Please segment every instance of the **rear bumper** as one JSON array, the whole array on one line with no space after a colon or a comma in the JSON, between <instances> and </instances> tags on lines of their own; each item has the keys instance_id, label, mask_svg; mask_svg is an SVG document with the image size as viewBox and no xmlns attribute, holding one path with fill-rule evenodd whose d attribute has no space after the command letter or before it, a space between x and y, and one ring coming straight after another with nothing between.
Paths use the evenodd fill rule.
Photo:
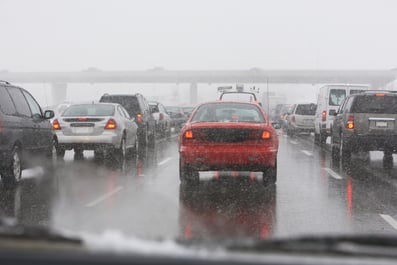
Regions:
<instances>
[{"instance_id":1,"label":"rear bumper","mask_svg":"<svg viewBox=\"0 0 397 265\"><path fill-rule=\"evenodd\" d=\"M291 126L295 132L308 132L306 133L314 132L315 129L314 126L304 126L296 125L292 124Z\"/></svg>"},{"instance_id":2,"label":"rear bumper","mask_svg":"<svg viewBox=\"0 0 397 265\"><path fill-rule=\"evenodd\" d=\"M239 147L233 146L200 146L192 145L190 146L184 146L180 147L180 153L181 165L187 167L200 171L217 170L227 170L250 171L262 171L266 168L275 167L277 155L277 148L267 146L261 147L253 145L251 146L243 146Z\"/></svg>"},{"instance_id":3,"label":"rear bumper","mask_svg":"<svg viewBox=\"0 0 397 265\"><path fill-rule=\"evenodd\" d=\"M351 148L355 150L372 151L382 151L386 149L391 150L392 150L397 153L397 135L389 135L385 136L379 135L353 135L349 137L346 137L345 141Z\"/></svg>"},{"instance_id":4,"label":"rear bumper","mask_svg":"<svg viewBox=\"0 0 397 265\"><path fill-rule=\"evenodd\" d=\"M78 148L86 150L93 150L103 148L119 148L121 141L121 136L114 134L108 133L110 134L104 134L97 136L84 135L78 136L67 136L61 133L56 133L57 138L58 146L67 149Z\"/></svg>"}]
</instances>

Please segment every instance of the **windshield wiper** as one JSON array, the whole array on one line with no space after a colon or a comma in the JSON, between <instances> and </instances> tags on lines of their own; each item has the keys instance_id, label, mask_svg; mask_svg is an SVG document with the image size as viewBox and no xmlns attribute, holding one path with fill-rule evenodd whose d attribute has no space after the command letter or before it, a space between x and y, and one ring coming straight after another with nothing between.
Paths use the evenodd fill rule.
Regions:
<instances>
[{"instance_id":1,"label":"windshield wiper","mask_svg":"<svg viewBox=\"0 0 397 265\"><path fill-rule=\"evenodd\" d=\"M307 252L312 254L316 253L320 254L331 253L349 255L372 256L393 257L397 257L397 237L393 236L373 235L364 235L352 236L336 236L314 237L304 237L280 239L272 239L261 241L249 241L227 244L226 245L226 249L234 251L265 252L280 252L303 253Z\"/></svg>"}]
</instances>

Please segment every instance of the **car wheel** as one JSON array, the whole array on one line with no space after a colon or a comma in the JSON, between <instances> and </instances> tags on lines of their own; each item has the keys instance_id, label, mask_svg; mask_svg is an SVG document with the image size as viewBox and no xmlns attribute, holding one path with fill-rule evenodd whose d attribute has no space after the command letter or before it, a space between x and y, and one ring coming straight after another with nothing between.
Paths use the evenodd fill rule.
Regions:
<instances>
[{"instance_id":1,"label":"car wheel","mask_svg":"<svg viewBox=\"0 0 397 265\"><path fill-rule=\"evenodd\" d=\"M385 150L387 151L384 151L383 162L383 166L385 169L389 169L393 168L393 163L394 165L392 152L388 151L390 150Z\"/></svg>"},{"instance_id":2,"label":"car wheel","mask_svg":"<svg viewBox=\"0 0 397 265\"><path fill-rule=\"evenodd\" d=\"M54 138L53 143L53 144L55 148L56 152L56 156L57 158L61 158L63 159L65 155L65 151L67 150L63 149L65 148L59 147L58 143Z\"/></svg>"},{"instance_id":3,"label":"car wheel","mask_svg":"<svg viewBox=\"0 0 397 265\"><path fill-rule=\"evenodd\" d=\"M138 155L141 160L145 161L147 157L148 149L148 140L147 133L143 134L145 135L140 135L138 140L139 142Z\"/></svg>"},{"instance_id":4,"label":"car wheel","mask_svg":"<svg viewBox=\"0 0 397 265\"><path fill-rule=\"evenodd\" d=\"M266 168L263 172L263 185L266 186L274 185L277 181L277 161L276 159L275 167Z\"/></svg>"},{"instance_id":5,"label":"car wheel","mask_svg":"<svg viewBox=\"0 0 397 265\"><path fill-rule=\"evenodd\" d=\"M126 139L124 135L121 141L120 147L118 151L118 153L120 157L120 159L125 159L127 154Z\"/></svg>"},{"instance_id":6,"label":"car wheel","mask_svg":"<svg viewBox=\"0 0 397 265\"><path fill-rule=\"evenodd\" d=\"M4 169L1 174L2 176L3 184L8 187L17 183L21 180L22 170L22 166L20 153L20 149L16 146L15 146L12 151L10 164L6 167Z\"/></svg>"},{"instance_id":7,"label":"car wheel","mask_svg":"<svg viewBox=\"0 0 397 265\"><path fill-rule=\"evenodd\" d=\"M198 171L194 170L189 167L185 166L183 166L181 162L180 160L179 167L179 174L180 180L183 186L184 185L195 186L199 184L199 175Z\"/></svg>"},{"instance_id":8,"label":"car wheel","mask_svg":"<svg viewBox=\"0 0 397 265\"><path fill-rule=\"evenodd\" d=\"M326 143L327 136L323 134L320 132L319 137L320 145L325 145Z\"/></svg>"},{"instance_id":9,"label":"car wheel","mask_svg":"<svg viewBox=\"0 0 397 265\"><path fill-rule=\"evenodd\" d=\"M345 143L343 133L341 133L340 136L339 152L339 156L341 160L343 169L347 169L350 167L351 161L351 151L348 145Z\"/></svg>"},{"instance_id":10,"label":"car wheel","mask_svg":"<svg viewBox=\"0 0 397 265\"><path fill-rule=\"evenodd\" d=\"M75 148L74 151L74 159L77 160L82 160L84 157L83 151L84 150L80 149Z\"/></svg>"},{"instance_id":11,"label":"car wheel","mask_svg":"<svg viewBox=\"0 0 397 265\"><path fill-rule=\"evenodd\" d=\"M333 136L331 136L331 155L332 161L337 162L338 162L340 158L339 155L339 151L335 143L335 137Z\"/></svg>"},{"instance_id":12,"label":"car wheel","mask_svg":"<svg viewBox=\"0 0 397 265\"><path fill-rule=\"evenodd\" d=\"M102 150L95 150L94 153L94 160L99 161L103 161L105 156L104 153L104 151Z\"/></svg>"},{"instance_id":13,"label":"car wheel","mask_svg":"<svg viewBox=\"0 0 397 265\"><path fill-rule=\"evenodd\" d=\"M320 142L320 135L316 133L314 133L314 142L315 144L319 144Z\"/></svg>"}]
</instances>

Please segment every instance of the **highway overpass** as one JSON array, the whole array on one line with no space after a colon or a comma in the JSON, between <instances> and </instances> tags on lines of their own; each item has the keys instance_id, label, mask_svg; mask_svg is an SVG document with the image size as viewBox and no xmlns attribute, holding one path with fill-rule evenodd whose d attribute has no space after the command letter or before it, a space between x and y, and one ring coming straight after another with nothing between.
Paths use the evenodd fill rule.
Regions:
<instances>
[{"instance_id":1,"label":"highway overpass","mask_svg":"<svg viewBox=\"0 0 397 265\"><path fill-rule=\"evenodd\" d=\"M50 83L59 95L66 95L67 84L72 83L186 83L191 84L190 88L191 100L192 104L196 101L197 89L197 83L229 83L233 84L240 83L302 83L311 84L334 83L358 83L371 84L373 88L379 88L391 82L397 78L397 71L395 70L265 70L257 68L253 68L248 70L216 70L194 71L173 71L161 69L155 69L143 71L103 71L96 69L90 69L85 71L75 72L16 72L0 71L0 80L4 80L14 83Z\"/></svg>"}]
</instances>

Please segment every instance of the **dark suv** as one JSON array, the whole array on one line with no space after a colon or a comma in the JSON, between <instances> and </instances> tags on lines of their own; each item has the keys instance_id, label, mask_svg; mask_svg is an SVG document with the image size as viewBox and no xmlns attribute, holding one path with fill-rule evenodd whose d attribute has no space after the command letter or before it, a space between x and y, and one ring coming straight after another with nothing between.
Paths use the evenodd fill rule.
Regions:
<instances>
[{"instance_id":1,"label":"dark suv","mask_svg":"<svg viewBox=\"0 0 397 265\"><path fill-rule=\"evenodd\" d=\"M385 167L393 167L393 158L392 154L397 152L397 93L392 91L368 91L359 94L355 94L348 97L339 108L335 115L336 116L333 122L331 138L332 146L332 157L337 160L341 159L343 164L349 164L352 153L363 151L365 152L372 151L383 151L384 155L383 162Z\"/></svg>"},{"instance_id":2,"label":"dark suv","mask_svg":"<svg viewBox=\"0 0 397 265\"><path fill-rule=\"evenodd\" d=\"M4 81L0 81L0 173L4 184L14 184L20 180L22 169L26 168L34 165L34 158L40 157L51 156L53 149L53 134L51 125L48 120L54 116L54 112L49 110L43 113L39 105L30 93L23 89L12 85ZM45 158L43 161L49 160Z\"/></svg>"},{"instance_id":3,"label":"dark suv","mask_svg":"<svg viewBox=\"0 0 397 265\"><path fill-rule=\"evenodd\" d=\"M147 101L143 95L139 94L128 95L128 94L120 95L122 94L105 94L100 98L100 102L113 103L118 103L124 107L127 111L131 117L135 117L135 121L138 126L137 135L138 133L138 146L139 152L141 156L146 157L147 153L147 148L155 145L156 134L155 127L155 121L151 113L149 105Z\"/></svg>"}]
</instances>

